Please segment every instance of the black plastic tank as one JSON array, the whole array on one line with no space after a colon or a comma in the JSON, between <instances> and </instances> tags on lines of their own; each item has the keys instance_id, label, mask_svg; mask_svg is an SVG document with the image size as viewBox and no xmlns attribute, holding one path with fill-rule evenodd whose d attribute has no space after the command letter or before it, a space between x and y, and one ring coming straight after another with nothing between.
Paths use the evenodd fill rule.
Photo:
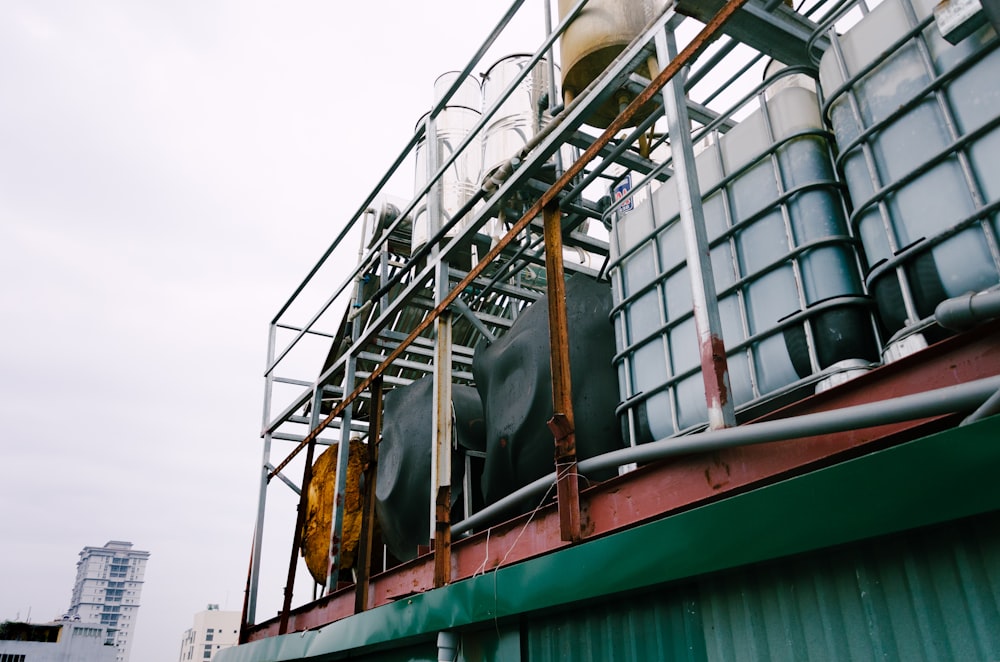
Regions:
<instances>
[{"instance_id":1,"label":"black plastic tank","mask_svg":"<svg viewBox=\"0 0 1000 662\"><path fill-rule=\"evenodd\" d=\"M486 457L482 485L486 503L490 504L554 470L554 438L546 423L553 415L547 298L543 296L521 314L506 334L488 346L478 347L474 358L473 369L486 420ZM586 459L624 446L615 414L618 392L612 361L614 350L614 336L608 317L612 303L610 285L582 275L574 275L566 283L566 301L572 393L578 459ZM601 480L609 475L603 474L590 477Z\"/></svg>"},{"instance_id":2,"label":"black plastic tank","mask_svg":"<svg viewBox=\"0 0 1000 662\"><path fill-rule=\"evenodd\" d=\"M376 512L385 542L392 555L403 561L415 558L418 546L429 544L430 508L431 453L433 436L433 377L425 377L410 384L387 392L384 398L384 418L376 484ZM461 518L464 498L465 457L467 451L482 453L485 449L482 407L477 389L455 384L452 388L453 413L455 417L451 483L452 518ZM482 499L477 490L472 493L473 503L481 506ZM478 474L482 466L480 459L473 464L473 473ZM476 474L472 484L479 483Z\"/></svg>"}]
</instances>

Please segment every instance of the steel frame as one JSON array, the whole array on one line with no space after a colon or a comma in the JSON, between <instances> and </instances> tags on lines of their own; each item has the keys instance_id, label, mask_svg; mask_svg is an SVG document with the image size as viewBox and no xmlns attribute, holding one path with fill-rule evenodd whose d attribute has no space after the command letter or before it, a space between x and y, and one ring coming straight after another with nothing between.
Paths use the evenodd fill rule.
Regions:
<instances>
[{"instance_id":1,"label":"steel frame","mask_svg":"<svg viewBox=\"0 0 1000 662\"><path fill-rule=\"evenodd\" d=\"M440 212L440 185L445 171L471 142L472 134L443 161L432 148L427 182L388 225L366 245L367 224L378 227L374 203L387 192L388 183L421 144L435 145L435 121L461 83L461 76L440 99L384 175L270 323L266 361L260 493L244 614L243 639L315 626L406 594L404 590L426 590L468 575L468 556L451 557L451 524L448 520L450 443L450 384L468 380L474 341L503 334L523 307L538 299L552 281L562 282L561 245L575 246L606 259L608 244L578 229L587 221L601 221L605 207L592 193L601 180L614 182L626 169L648 174L648 180L681 177L691 261L705 251L704 232L698 242L700 194L694 167L689 115L702 125L715 123L722 132L732 125L712 105L743 84L744 74L760 60L759 54L697 99L692 91L722 64L742 59L736 41L725 37L716 51L699 60L732 16L761 21L788 43L786 50L805 49L810 20L761 2L729 0L679 52L673 43L675 31L693 23L666 7L602 77L559 112L535 146L512 159L509 176L477 191L449 221ZM435 547L432 576L425 576L426 559L402 566L394 574L368 586L370 569L363 569L355 604L337 599L341 513L335 513L325 596L314 602L311 616L303 618L292 604L301 522L296 525L282 612L277 622L255 627L267 493L274 476L306 498L315 444L332 442L319 436L326 427L339 427L338 496L343 491L349 441L354 431L366 437L376 462L382 386L407 383L424 372L434 375L437 398L431 508ZM581 508L572 447L572 414L568 391L561 388L552 425L557 462L571 478L560 480L557 503L561 541L543 540L547 550L597 533L593 500ZM726 408L726 371L714 290L706 286L697 288L704 376L715 428L735 424L731 404ZM346 240L352 231L363 234L357 265L302 325L286 319L323 268L347 250ZM331 340L335 347L320 375L311 380L278 375L292 351L307 339ZM638 110L662 93L671 131L650 142L653 152L669 138L674 166L668 169L636 148L664 114L663 107L626 131ZM490 219L499 217L513 200L519 217L478 263L467 266L460 255ZM401 230L408 215L425 203L430 210L431 239L408 256L391 252L390 239ZM596 137L582 129L587 115L620 89L640 90L611 126ZM546 37L531 57L531 64L547 58L551 69L553 43L588 0L582 0L552 29L552 11L545 0ZM462 72L473 72L525 3L515 0ZM353 285L353 299L335 333L321 327ZM799 464L771 467L741 484L748 485L821 460L811 456ZM282 473L301 450L306 450L302 481L298 488ZM649 82L630 74L636 62L657 58L659 73ZM513 81L472 130L482 131L505 98L514 92L521 79ZM276 384L304 389L274 414ZM547 263L546 285L526 283L524 267ZM571 165L559 161L562 145L577 145L584 153ZM293 441L294 448L275 464L270 457L277 441ZM565 349L563 335L553 332L553 357ZM696 269L703 283L712 283L710 263ZM550 185L543 171L556 158L555 182ZM279 348L278 333L293 332L293 341ZM289 429L307 424L307 434L293 434ZM567 263L565 269L587 270ZM455 541L462 550L471 543ZM810 11L826 6L821 0Z\"/></svg>"}]
</instances>

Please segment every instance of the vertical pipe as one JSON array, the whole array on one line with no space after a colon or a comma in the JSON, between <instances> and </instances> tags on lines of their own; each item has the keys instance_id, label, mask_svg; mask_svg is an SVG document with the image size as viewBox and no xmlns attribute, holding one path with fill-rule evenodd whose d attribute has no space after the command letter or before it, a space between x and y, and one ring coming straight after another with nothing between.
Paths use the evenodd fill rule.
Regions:
<instances>
[{"instance_id":1,"label":"vertical pipe","mask_svg":"<svg viewBox=\"0 0 1000 662\"><path fill-rule=\"evenodd\" d=\"M452 631L441 631L438 635L437 640L438 654L437 658L438 662L455 662L458 656L458 651L460 640L457 633Z\"/></svg>"},{"instance_id":2,"label":"vertical pipe","mask_svg":"<svg viewBox=\"0 0 1000 662\"><path fill-rule=\"evenodd\" d=\"M557 475L557 502L560 521L561 540L575 542L581 540L581 521L570 372L565 282L564 278L561 215L557 202L544 207L543 213L550 343L550 359L553 401L553 416L548 425L555 438L555 463Z\"/></svg>"},{"instance_id":3,"label":"vertical pipe","mask_svg":"<svg viewBox=\"0 0 1000 662\"><path fill-rule=\"evenodd\" d=\"M735 426L734 406L731 397L727 363L709 248L690 134L690 127L684 89L685 72L682 70L667 83L663 94L679 198L680 220L684 233L687 262L691 280L695 327L697 332L710 429L717 429ZM677 53L673 27L657 33L655 40L659 68L665 69Z\"/></svg>"},{"instance_id":4,"label":"vertical pipe","mask_svg":"<svg viewBox=\"0 0 1000 662\"><path fill-rule=\"evenodd\" d=\"M546 53L548 74L548 98L549 96L548 108L550 109L557 105L558 93L558 86L555 80L556 75L556 71L554 51L554 41ZM553 29L552 22L552 15L551 0L544 0L544 20L546 39L551 35ZM557 177L563 173L562 150L560 149L554 153L556 173Z\"/></svg>"},{"instance_id":5,"label":"vertical pipe","mask_svg":"<svg viewBox=\"0 0 1000 662\"><path fill-rule=\"evenodd\" d=\"M371 392L371 411L367 449L367 460L364 467L365 483L363 498L362 520L358 554L358 562L355 601L355 614L367 609L372 560L372 548L375 524L375 495L379 444L381 439L383 380L380 376L372 383Z\"/></svg>"}]
</instances>

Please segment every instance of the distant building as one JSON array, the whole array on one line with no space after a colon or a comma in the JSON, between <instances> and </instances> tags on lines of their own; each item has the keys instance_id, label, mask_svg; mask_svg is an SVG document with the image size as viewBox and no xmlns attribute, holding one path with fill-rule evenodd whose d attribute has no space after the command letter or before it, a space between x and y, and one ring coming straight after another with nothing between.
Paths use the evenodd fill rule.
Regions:
<instances>
[{"instance_id":1,"label":"distant building","mask_svg":"<svg viewBox=\"0 0 1000 662\"><path fill-rule=\"evenodd\" d=\"M0 662L114 662L116 658L116 648L107 628L101 625L70 620L64 620L45 624L33 624L8 621L0 624Z\"/></svg>"},{"instance_id":2,"label":"distant building","mask_svg":"<svg viewBox=\"0 0 1000 662\"><path fill-rule=\"evenodd\" d=\"M205 610L195 614L193 627L185 632L181 644L179 662L195 661L204 662L212 660L219 650L233 646L237 644L241 613L237 611L220 611L218 604L209 604Z\"/></svg>"},{"instance_id":3,"label":"distant building","mask_svg":"<svg viewBox=\"0 0 1000 662\"><path fill-rule=\"evenodd\" d=\"M130 542L110 541L103 547L85 547L80 553L80 559L77 564L77 575L67 616L71 619L79 618L82 623L96 623L106 627L116 649L115 662L128 662L134 628L139 607L144 574L150 552L133 550Z\"/></svg>"}]
</instances>

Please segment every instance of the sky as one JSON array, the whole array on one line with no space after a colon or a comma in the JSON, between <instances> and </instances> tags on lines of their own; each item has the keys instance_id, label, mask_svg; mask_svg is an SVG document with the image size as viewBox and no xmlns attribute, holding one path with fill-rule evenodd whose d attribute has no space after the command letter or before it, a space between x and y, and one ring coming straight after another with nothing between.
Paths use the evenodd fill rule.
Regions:
<instances>
[{"instance_id":1,"label":"sky","mask_svg":"<svg viewBox=\"0 0 1000 662\"><path fill-rule=\"evenodd\" d=\"M66 612L81 548L123 539L150 553L132 649L133 662L176 661L182 634L209 602L234 611L241 609L256 507L267 324L409 139L416 121L430 107L433 81L441 73L463 67L508 3L447 0L347 4L330 0L173 0L166 2L43 0L5 0L0 6L0 421L4 477L0 484L0 618L46 622ZM277 554L287 560L288 539ZM263 578L278 587L282 577Z\"/></svg>"}]
</instances>

